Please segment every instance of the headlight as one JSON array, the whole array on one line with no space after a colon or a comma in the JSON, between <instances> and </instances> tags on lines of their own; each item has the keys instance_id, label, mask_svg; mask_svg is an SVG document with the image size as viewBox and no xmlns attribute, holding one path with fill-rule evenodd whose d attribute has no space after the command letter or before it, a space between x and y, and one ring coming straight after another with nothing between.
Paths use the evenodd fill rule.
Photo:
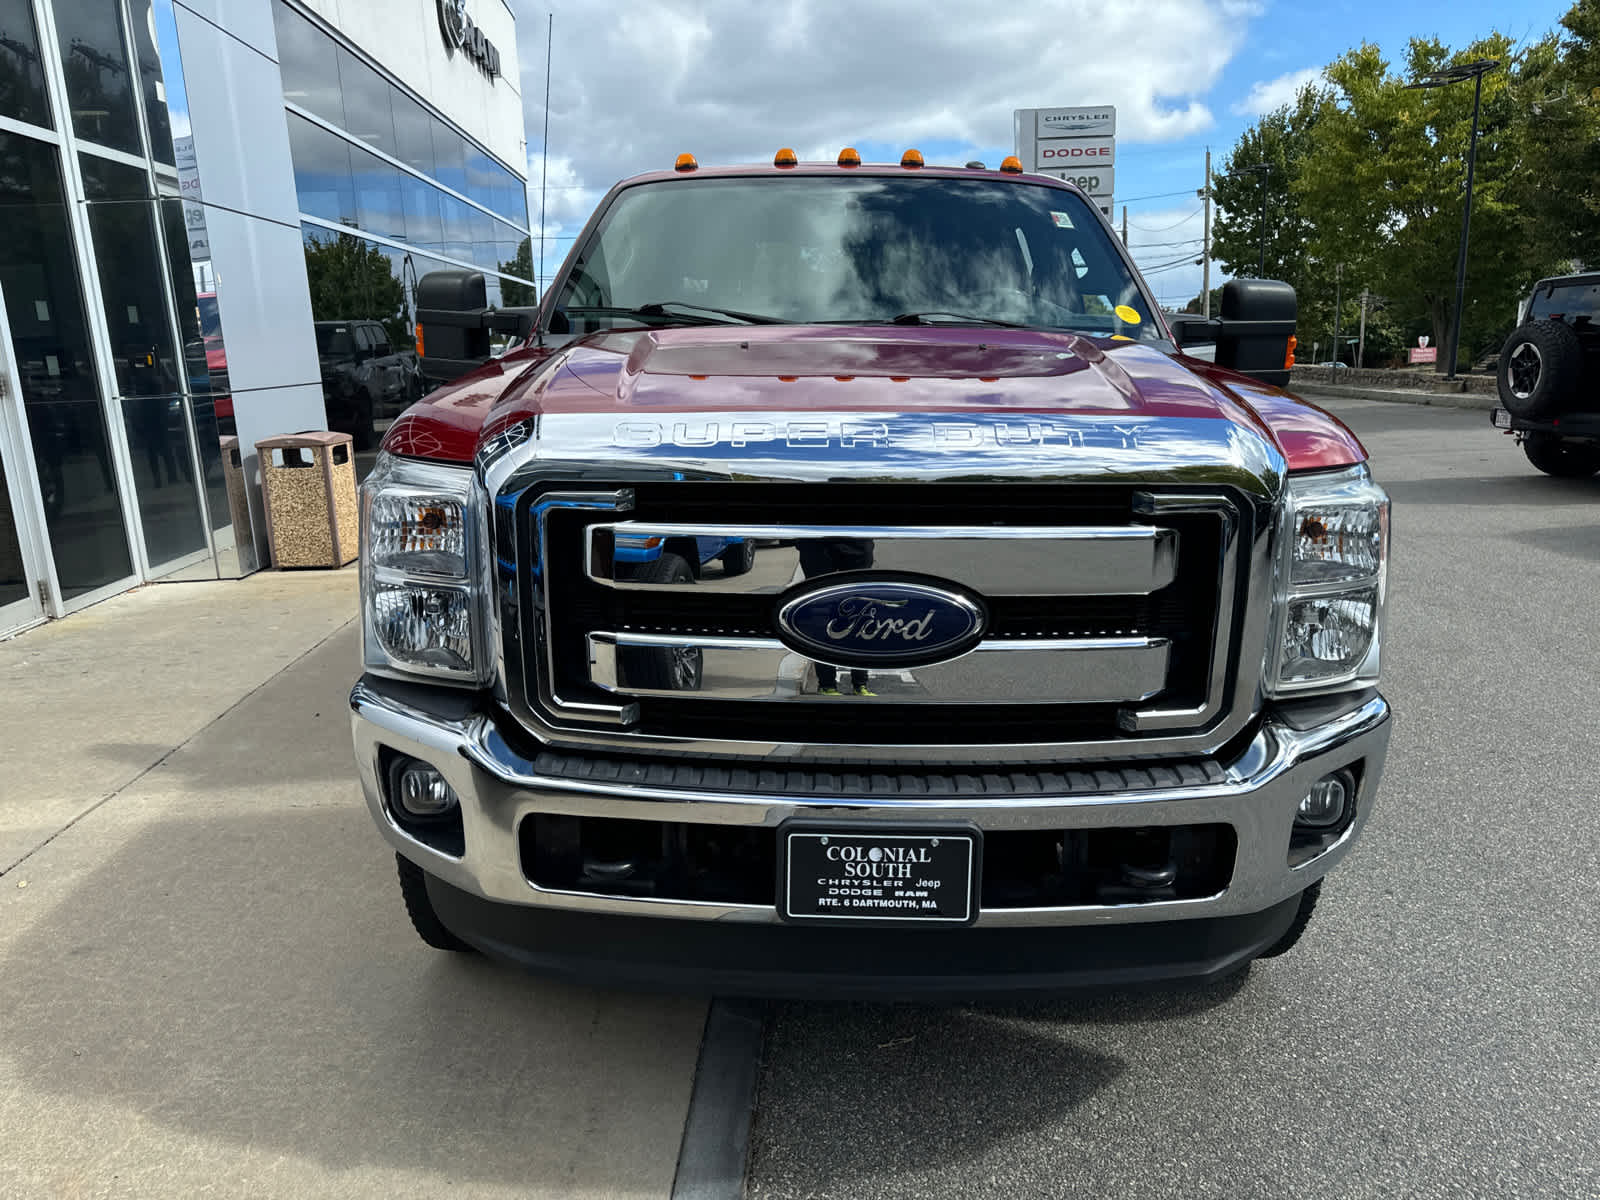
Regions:
<instances>
[{"instance_id":1,"label":"headlight","mask_svg":"<svg viewBox=\"0 0 1600 1200\"><path fill-rule=\"evenodd\" d=\"M361 577L365 668L382 674L406 676L425 675L473 686L485 681L488 658L478 560L483 506L472 468L423 463L380 453L375 468L362 487Z\"/></svg>"},{"instance_id":2,"label":"headlight","mask_svg":"<svg viewBox=\"0 0 1600 1200\"><path fill-rule=\"evenodd\" d=\"M1337 690L1376 683L1379 671L1389 527L1389 498L1372 480L1365 465L1333 473L1290 477L1282 552L1278 568L1277 629L1266 671L1267 692L1278 695Z\"/></svg>"}]
</instances>

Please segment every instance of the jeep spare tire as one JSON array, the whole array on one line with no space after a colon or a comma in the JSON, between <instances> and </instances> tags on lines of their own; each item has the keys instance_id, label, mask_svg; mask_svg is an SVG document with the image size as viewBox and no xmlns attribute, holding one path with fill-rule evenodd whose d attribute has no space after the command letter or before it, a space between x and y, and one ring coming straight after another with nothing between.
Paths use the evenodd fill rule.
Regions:
<instances>
[{"instance_id":1,"label":"jeep spare tire","mask_svg":"<svg viewBox=\"0 0 1600 1200\"><path fill-rule=\"evenodd\" d=\"M1528 323L1514 330L1503 345L1498 368L1498 393L1501 402L1513 415L1528 419L1546 419L1561 414L1576 393L1583 368L1583 351L1577 336L1569 326L1559 321L1546 320Z\"/></svg>"}]
</instances>

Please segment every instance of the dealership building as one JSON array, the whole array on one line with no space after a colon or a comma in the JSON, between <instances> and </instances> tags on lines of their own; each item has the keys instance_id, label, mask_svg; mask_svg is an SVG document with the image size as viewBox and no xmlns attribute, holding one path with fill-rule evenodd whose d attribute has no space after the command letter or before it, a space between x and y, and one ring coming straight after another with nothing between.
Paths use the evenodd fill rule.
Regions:
<instances>
[{"instance_id":1,"label":"dealership building","mask_svg":"<svg viewBox=\"0 0 1600 1200\"><path fill-rule=\"evenodd\" d=\"M525 143L513 13L501 0L0 0L0 414L0 635L148 581L235 577L269 564L255 444L273 434L343 427L360 446L420 389L410 345L416 279L441 266L483 270L493 303L529 303L533 296Z\"/></svg>"}]
</instances>

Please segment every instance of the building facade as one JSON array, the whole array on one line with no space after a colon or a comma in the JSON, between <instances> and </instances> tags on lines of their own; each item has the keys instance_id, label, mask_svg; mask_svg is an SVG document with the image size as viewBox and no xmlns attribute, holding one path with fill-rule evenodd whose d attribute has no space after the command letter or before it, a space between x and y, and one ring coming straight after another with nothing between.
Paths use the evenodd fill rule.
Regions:
<instances>
[{"instance_id":1,"label":"building facade","mask_svg":"<svg viewBox=\"0 0 1600 1200\"><path fill-rule=\"evenodd\" d=\"M483 270L494 303L530 303L534 290L514 17L501 0L0 0L0 355L0 634L75 609L144 581L232 577L268 564L255 444L268 436L307 429L342 428L365 449L390 417L422 392L411 343L415 280L440 266Z\"/></svg>"}]
</instances>

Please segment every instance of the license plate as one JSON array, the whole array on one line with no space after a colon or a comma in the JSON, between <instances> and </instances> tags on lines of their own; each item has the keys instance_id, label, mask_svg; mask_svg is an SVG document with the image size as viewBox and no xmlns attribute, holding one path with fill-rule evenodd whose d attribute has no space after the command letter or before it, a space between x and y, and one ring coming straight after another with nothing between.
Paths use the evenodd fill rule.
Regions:
<instances>
[{"instance_id":1,"label":"license plate","mask_svg":"<svg viewBox=\"0 0 1600 1200\"><path fill-rule=\"evenodd\" d=\"M973 826L913 832L787 826L781 831L780 914L784 919L803 921L882 921L916 923L967 923L976 919L976 891L982 834Z\"/></svg>"},{"instance_id":2,"label":"license plate","mask_svg":"<svg viewBox=\"0 0 1600 1200\"><path fill-rule=\"evenodd\" d=\"M1507 410L1500 408L1495 408L1492 414L1492 419L1494 427L1508 430L1512 428L1512 414Z\"/></svg>"}]
</instances>

